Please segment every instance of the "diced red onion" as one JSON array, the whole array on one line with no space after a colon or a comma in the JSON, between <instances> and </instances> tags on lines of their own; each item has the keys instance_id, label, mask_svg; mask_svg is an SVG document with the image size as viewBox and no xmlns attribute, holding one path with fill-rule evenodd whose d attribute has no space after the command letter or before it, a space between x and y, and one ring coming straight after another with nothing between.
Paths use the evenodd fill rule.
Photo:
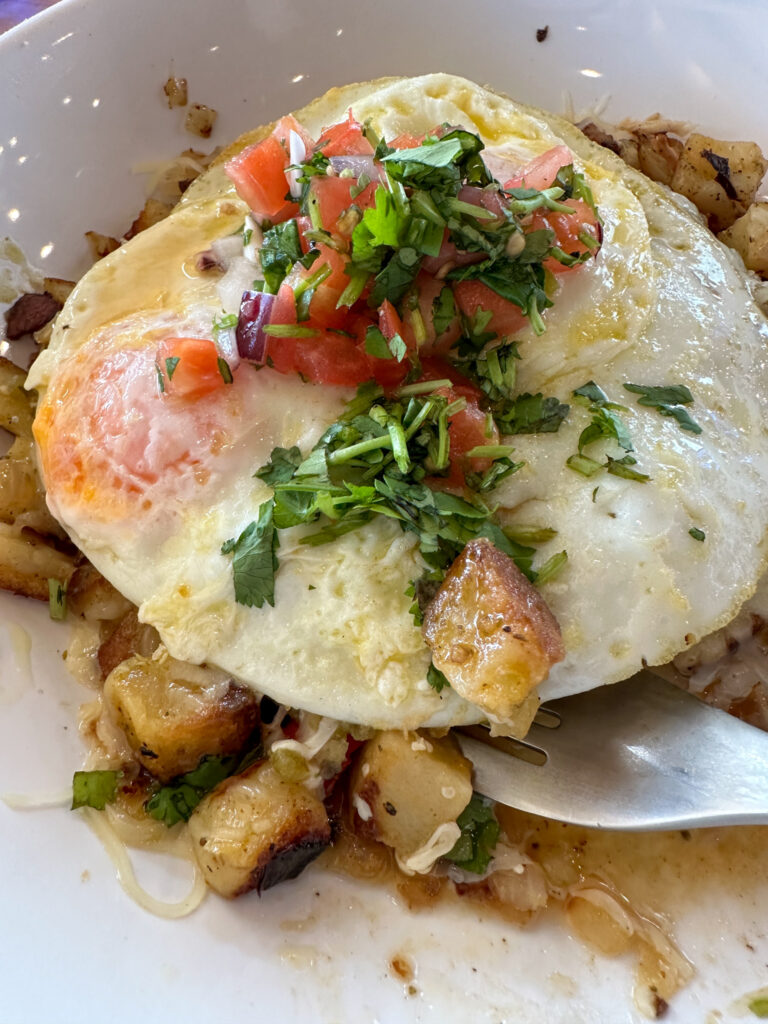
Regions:
<instances>
[{"instance_id":1,"label":"diced red onion","mask_svg":"<svg viewBox=\"0 0 768 1024\"><path fill-rule=\"evenodd\" d=\"M291 129L289 135L289 159L291 165L301 165L304 161L306 157L306 147L303 141L297 132ZM298 179L302 172L300 168L293 167L285 172L288 181L290 193L293 198L297 200L301 198L302 187Z\"/></svg>"},{"instance_id":2,"label":"diced red onion","mask_svg":"<svg viewBox=\"0 0 768 1024\"><path fill-rule=\"evenodd\" d=\"M238 352L243 359L259 364L263 363L265 359L267 336L263 328L268 324L275 296L257 291L245 291L242 296L236 334Z\"/></svg>"},{"instance_id":3,"label":"diced red onion","mask_svg":"<svg viewBox=\"0 0 768 1024\"><path fill-rule=\"evenodd\" d=\"M372 181L377 181L381 179L380 166L376 165L373 156L361 155L330 156L330 164L334 171L338 174L346 170L351 170L354 178L359 179L364 173Z\"/></svg>"}]
</instances>

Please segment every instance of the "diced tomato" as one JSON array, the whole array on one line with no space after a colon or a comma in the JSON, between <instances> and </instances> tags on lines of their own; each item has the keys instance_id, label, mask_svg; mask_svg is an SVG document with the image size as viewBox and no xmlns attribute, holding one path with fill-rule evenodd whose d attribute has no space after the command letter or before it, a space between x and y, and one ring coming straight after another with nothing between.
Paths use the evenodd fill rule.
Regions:
<instances>
[{"instance_id":1,"label":"diced tomato","mask_svg":"<svg viewBox=\"0 0 768 1024\"><path fill-rule=\"evenodd\" d=\"M225 383L219 368L219 356L214 342L209 339L181 337L167 339L160 345L157 362L164 379L164 385L167 393L190 400L198 399L224 387ZM179 359L170 373L166 359Z\"/></svg>"},{"instance_id":2,"label":"diced tomato","mask_svg":"<svg viewBox=\"0 0 768 1024\"><path fill-rule=\"evenodd\" d=\"M438 357L423 359L421 380L452 380L451 388L442 388L437 391L450 402L460 397L466 398L467 406L449 418L450 452L450 465L448 475L431 477L425 481L432 489L461 493L465 485L465 476L468 471L482 472L490 467L491 459L466 458L465 453L476 446L498 444L499 434L495 424L491 427L491 435L487 437L487 416L478 403L482 392L449 363Z\"/></svg>"},{"instance_id":3,"label":"diced tomato","mask_svg":"<svg viewBox=\"0 0 768 1024\"><path fill-rule=\"evenodd\" d=\"M290 147L289 139L291 131L294 131L301 139L304 144L307 153L311 153L315 145L314 140L301 123L296 120L293 116L289 114L280 118L272 132L273 137L277 138L284 147L287 153L289 153Z\"/></svg>"},{"instance_id":4,"label":"diced tomato","mask_svg":"<svg viewBox=\"0 0 768 1024\"><path fill-rule=\"evenodd\" d=\"M306 254L309 250L310 246L310 242L305 237L305 233L310 230L312 226L310 217L305 215L301 215L297 217L297 225L302 252Z\"/></svg>"},{"instance_id":5,"label":"diced tomato","mask_svg":"<svg viewBox=\"0 0 768 1024\"><path fill-rule=\"evenodd\" d=\"M375 378L384 388L393 388L402 382L411 367L410 360L380 359L370 356L365 350L365 334L372 321L369 315L350 313L345 313L345 334L341 334L316 321L314 317L299 326L316 331L312 336L279 337L270 336L266 354L275 371L285 374L299 373L308 381L330 385L353 386ZM297 324L294 292L289 284L283 284L275 300L270 319L271 324Z\"/></svg>"},{"instance_id":6,"label":"diced tomato","mask_svg":"<svg viewBox=\"0 0 768 1024\"><path fill-rule=\"evenodd\" d=\"M327 246L320 244L316 246L320 254L309 270L302 270L302 277L310 276L328 266L332 273L317 286L310 302L309 312L313 321L325 327L345 328L349 307L336 308L341 295L349 283L349 277L343 272L348 261L346 257Z\"/></svg>"},{"instance_id":7,"label":"diced tomato","mask_svg":"<svg viewBox=\"0 0 768 1024\"><path fill-rule=\"evenodd\" d=\"M421 146L424 136L416 136L408 132L404 132L389 142L388 144L392 149L400 150L414 148Z\"/></svg>"},{"instance_id":8,"label":"diced tomato","mask_svg":"<svg viewBox=\"0 0 768 1024\"><path fill-rule=\"evenodd\" d=\"M314 143L305 130L291 115L280 119L270 137L248 147L225 164L225 171L235 185L238 194L259 218L267 218L274 223L282 222L298 214L298 204L286 198L290 187L285 173L290 163L289 146L290 130L297 131L308 150Z\"/></svg>"},{"instance_id":9,"label":"diced tomato","mask_svg":"<svg viewBox=\"0 0 768 1024\"><path fill-rule=\"evenodd\" d=\"M339 234L347 238L351 237L354 223L342 229L338 223L340 216L354 203L361 211L373 206L375 193L378 183L370 183L353 199L351 195L351 188L356 185L356 179L319 175L313 178L311 185L312 192L317 198L321 223L325 229L333 234Z\"/></svg>"},{"instance_id":10,"label":"diced tomato","mask_svg":"<svg viewBox=\"0 0 768 1024\"><path fill-rule=\"evenodd\" d=\"M353 117L351 107L346 120L332 126L323 129L315 148L327 157L345 155L373 155L373 148L363 133L363 126Z\"/></svg>"},{"instance_id":11,"label":"diced tomato","mask_svg":"<svg viewBox=\"0 0 768 1024\"><path fill-rule=\"evenodd\" d=\"M366 354L357 348L351 339L316 326L316 334L311 337L271 337L267 348L268 356L275 371L284 374L298 373L309 382L341 386L353 386L371 379L372 374ZM301 327L313 326L311 322Z\"/></svg>"},{"instance_id":12,"label":"diced tomato","mask_svg":"<svg viewBox=\"0 0 768 1024\"><path fill-rule=\"evenodd\" d=\"M309 382L351 387L378 376L376 372L386 365L386 373L391 362L398 366L394 360L378 360L368 356L364 349L365 328L370 321L348 320L346 326L354 330L355 338L335 332L311 319L299 326L304 329L308 328L315 331L313 336L269 337L266 354L270 363L277 372L285 374L298 373ZM271 324L297 324L294 294L289 284L283 284L275 300L270 319Z\"/></svg>"},{"instance_id":13,"label":"diced tomato","mask_svg":"<svg viewBox=\"0 0 768 1024\"><path fill-rule=\"evenodd\" d=\"M292 215L289 206L298 212L297 204L288 204L285 197L288 191L285 169L288 165L288 157L282 145L273 135L261 142L247 148L225 164L225 171L235 185L238 194L247 204L257 217L275 221L284 214Z\"/></svg>"},{"instance_id":14,"label":"diced tomato","mask_svg":"<svg viewBox=\"0 0 768 1024\"><path fill-rule=\"evenodd\" d=\"M519 174L508 180L504 185L505 190L522 187L543 190L552 185L561 167L569 165L573 162L573 154L567 146L559 145L539 155L523 167Z\"/></svg>"},{"instance_id":15,"label":"diced tomato","mask_svg":"<svg viewBox=\"0 0 768 1024\"><path fill-rule=\"evenodd\" d=\"M402 320L390 300L385 299L382 305L379 309L379 328L386 339L390 340L399 334L404 341L405 329Z\"/></svg>"},{"instance_id":16,"label":"diced tomato","mask_svg":"<svg viewBox=\"0 0 768 1024\"><path fill-rule=\"evenodd\" d=\"M548 228L554 231L556 244L568 255L581 255L590 250L578 237L583 230L592 235L595 239L599 241L599 231L595 215L590 207L582 200L568 199L563 202L575 210L573 214L544 210L535 211L532 217L531 230ZM544 261L544 267L557 275L576 268L566 266L553 257Z\"/></svg>"},{"instance_id":17,"label":"diced tomato","mask_svg":"<svg viewBox=\"0 0 768 1024\"><path fill-rule=\"evenodd\" d=\"M475 280L454 282L453 288L455 300L460 310L468 317L472 317L481 309L493 313L487 328L501 336L513 335L525 325L526 319L520 307L500 296L485 284Z\"/></svg>"}]
</instances>

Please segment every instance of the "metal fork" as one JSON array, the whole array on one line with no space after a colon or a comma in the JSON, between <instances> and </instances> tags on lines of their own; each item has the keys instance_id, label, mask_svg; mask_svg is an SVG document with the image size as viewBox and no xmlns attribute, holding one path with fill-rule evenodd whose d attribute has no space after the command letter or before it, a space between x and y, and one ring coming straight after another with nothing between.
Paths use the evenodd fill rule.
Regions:
<instances>
[{"instance_id":1,"label":"metal fork","mask_svg":"<svg viewBox=\"0 0 768 1024\"><path fill-rule=\"evenodd\" d=\"M630 830L678 829L720 825L768 823L768 734L704 703L650 672L642 672L628 680L542 706L525 741L491 737L487 729L476 725L455 731L463 752L474 763L476 790L504 804L568 823L607 829Z\"/></svg>"}]
</instances>

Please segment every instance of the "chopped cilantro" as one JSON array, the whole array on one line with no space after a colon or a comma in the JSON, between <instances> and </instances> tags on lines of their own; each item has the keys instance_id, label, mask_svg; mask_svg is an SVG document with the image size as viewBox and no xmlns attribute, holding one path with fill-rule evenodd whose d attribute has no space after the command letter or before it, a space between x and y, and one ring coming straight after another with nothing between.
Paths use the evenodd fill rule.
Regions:
<instances>
[{"instance_id":1,"label":"chopped cilantro","mask_svg":"<svg viewBox=\"0 0 768 1024\"><path fill-rule=\"evenodd\" d=\"M213 331L215 335L223 331L236 328L238 323L238 314L224 314L224 312L220 318L214 318L213 325Z\"/></svg>"},{"instance_id":2,"label":"chopped cilantro","mask_svg":"<svg viewBox=\"0 0 768 1024\"><path fill-rule=\"evenodd\" d=\"M247 606L261 608L265 602L274 607L275 573L278 565L276 553L278 539L273 520L274 500L261 504L257 520L250 523L237 539L229 539L221 547L222 554L233 553L233 571L236 602Z\"/></svg>"},{"instance_id":3,"label":"chopped cilantro","mask_svg":"<svg viewBox=\"0 0 768 1024\"><path fill-rule=\"evenodd\" d=\"M451 851L444 857L465 871L480 875L485 873L492 858L501 830L495 815L493 803L479 794L474 793L470 802L456 820L461 831L461 835Z\"/></svg>"},{"instance_id":4,"label":"chopped cilantro","mask_svg":"<svg viewBox=\"0 0 768 1024\"><path fill-rule=\"evenodd\" d=\"M760 1019L768 1019L768 995L758 995L749 1000L748 1004L748 1008L753 1015Z\"/></svg>"},{"instance_id":5,"label":"chopped cilantro","mask_svg":"<svg viewBox=\"0 0 768 1024\"><path fill-rule=\"evenodd\" d=\"M576 389L572 392L574 399L583 399L585 404L593 403L599 406L608 403L608 397L603 391L595 382L590 380L584 385Z\"/></svg>"},{"instance_id":6,"label":"chopped cilantro","mask_svg":"<svg viewBox=\"0 0 768 1024\"><path fill-rule=\"evenodd\" d=\"M49 615L52 620L62 621L66 618L67 606L66 598L67 586L66 581L63 582L55 578L48 578L49 605Z\"/></svg>"},{"instance_id":7,"label":"chopped cilantro","mask_svg":"<svg viewBox=\"0 0 768 1024\"><path fill-rule=\"evenodd\" d=\"M704 531L697 527L692 527L688 532L691 537L695 540L701 542L705 540L706 535Z\"/></svg>"},{"instance_id":8,"label":"chopped cilantro","mask_svg":"<svg viewBox=\"0 0 768 1024\"><path fill-rule=\"evenodd\" d=\"M380 307L385 300L389 300L393 305L398 306L410 287L420 268L421 258L414 248L405 247L395 252L389 261L375 277L374 284L369 300L369 306Z\"/></svg>"},{"instance_id":9,"label":"chopped cilantro","mask_svg":"<svg viewBox=\"0 0 768 1024\"><path fill-rule=\"evenodd\" d=\"M552 397L545 397L540 393L535 394L525 393L516 398L505 407L496 418L503 434L526 434L552 432L557 432L561 424L569 412L569 406Z\"/></svg>"},{"instance_id":10,"label":"chopped cilantro","mask_svg":"<svg viewBox=\"0 0 768 1024\"><path fill-rule=\"evenodd\" d=\"M387 340L379 328L375 325L371 325L366 329L365 341L364 345L366 353L376 358L383 359L391 359L392 355Z\"/></svg>"},{"instance_id":11,"label":"chopped cilantro","mask_svg":"<svg viewBox=\"0 0 768 1024\"><path fill-rule=\"evenodd\" d=\"M179 357L169 357L165 359L166 373L169 381L171 380L179 362Z\"/></svg>"},{"instance_id":12,"label":"chopped cilantro","mask_svg":"<svg viewBox=\"0 0 768 1024\"><path fill-rule=\"evenodd\" d=\"M433 300L432 309L432 318L435 335L437 338L446 331L455 318L456 314L456 307L452 289L448 286L444 286L438 296Z\"/></svg>"},{"instance_id":13,"label":"chopped cilantro","mask_svg":"<svg viewBox=\"0 0 768 1024\"><path fill-rule=\"evenodd\" d=\"M288 337L292 338L311 337L317 337L319 332L317 328L306 327L296 324L285 324L271 323L263 326L263 332L274 337Z\"/></svg>"},{"instance_id":14,"label":"chopped cilantro","mask_svg":"<svg viewBox=\"0 0 768 1024\"><path fill-rule=\"evenodd\" d=\"M261 265L265 283L265 290L276 295L282 282L293 266L303 255L299 237L297 221L292 219L271 228L264 233L263 242L260 252Z\"/></svg>"},{"instance_id":15,"label":"chopped cilantro","mask_svg":"<svg viewBox=\"0 0 768 1024\"><path fill-rule=\"evenodd\" d=\"M297 322L308 321L310 314L310 304L317 287L330 276L332 272L329 264L326 262L308 277L304 278L294 289L294 296L297 314Z\"/></svg>"},{"instance_id":16,"label":"chopped cilantro","mask_svg":"<svg viewBox=\"0 0 768 1024\"><path fill-rule=\"evenodd\" d=\"M165 382L163 374L159 364L155 361L155 367L157 379L158 389L161 394L165 393Z\"/></svg>"},{"instance_id":17,"label":"chopped cilantro","mask_svg":"<svg viewBox=\"0 0 768 1024\"><path fill-rule=\"evenodd\" d=\"M303 460L300 451L296 445L289 449L278 447L273 450L268 463L255 472L254 476L262 479L270 486L290 480Z\"/></svg>"},{"instance_id":18,"label":"chopped cilantro","mask_svg":"<svg viewBox=\"0 0 768 1024\"><path fill-rule=\"evenodd\" d=\"M225 383L226 384L233 384L233 375L230 367L226 360L222 357L218 357L217 362L218 369L221 376Z\"/></svg>"},{"instance_id":19,"label":"chopped cilantro","mask_svg":"<svg viewBox=\"0 0 768 1024\"><path fill-rule=\"evenodd\" d=\"M537 571L536 582L538 586L551 581L561 572L567 561L568 557L566 551L561 551L548 559Z\"/></svg>"},{"instance_id":20,"label":"chopped cilantro","mask_svg":"<svg viewBox=\"0 0 768 1024\"><path fill-rule=\"evenodd\" d=\"M581 454L573 454L566 461L566 466L586 477L591 477L606 467L596 460ZM597 489L596 487L593 496L593 500Z\"/></svg>"},{"instance_id":21,"label":"chopped cilantro","mask_svg":"<svg viewBox=\"0 0 768 1024\"><path fill-rule=\"evenodd\" d=\"M545 543L557 536L558 531L552 528L520 525L521 526L507 527L506 531L507 536L519 543L526 544L532 544Z\"/></svg>"},{"instance_id":22,"label":"chopped cilantro","mask_svg":"<svg viewBox=\"0 0 768 1024\"><path fill-rule=\"evenodd\" d=\"M693 404L693 397L687 386L683 385L661 386L649 386L624 383L624 388L628 391L639 395L638 404L653 407L663 404Z\"/></svg>"},{"instance_id":23,"label":"chopped cilantro","mask_svg":"<svg viewBox=\"0 0 768 1024\"><path fill-rule=\"evenodd\" d=\"M581 454L583 449L596 441L604 439L614 439L627 453L634 449L626 426L618 414L611 409L604 406L597 406L593 404L591 407L593 415L590 424L581 432L578 443L578 449Z\"/></svg>"},{"instance_id":24,"label":"chopped cilantro","mask_svg":"<svg viewBox=\"0 0 768 1024\"><path fill-rule=\"evenodd\" d=\"M76 809L80 807L91 807L98 810L103 810L107 803L113 802L117 795L117 783L119 772L112 770L94 770L92 771L78 771L74 773L72 786L73 794L71 809Z\"/></svg>"},{"instance_id":25,"label":"chopped cilantro","mask_svg":"<svg viewBox=\"0 0 768 1024\"><path fill-rule=\"evenodd\" d=\"M694 434L702 434L702 427L694 420L683 406L693 403L694 399L689 389L684 385L658 386L649 386L626 383L623 385L626 390L641 396L638 400L639 405L655 408L662 415L676 419L681 429Z\"/></svg>"},{"instance_id":26,"label":"chopped cilantro","mask_svg":"<svg viewBox=\"0 0 768 1024\"><path fill-rule=\"evenodd\" d=\"M650 476L634 469L632 467L637 464L637 460L629 454L619 459L613 459L608 455L605 467L610 474L627 479L643 483L649 480Z\"/></svg>"},{"instance_id":27,"label":"chopped cilantro","mask_svg":"<svg viewBox=\"0 0 768 1024\"><path fill-rule=\"evenodd\" d=\"M446 687L450 688L450 683L443 673L432 664L431 662L427 674L427 682L438 694Z\"/></svg>"},{"instance_id":28,"label":"chopped cilantro","mask_svg":"<svg viewBox=\"0 0 768 1024\"><path fill-rule=\"evenodd\" d=\"M209 755L202 758L197 767L189 772L176 778L160 788L150 797L145 806L148 814L170 827L182 821L187 821L202 798L233 772L236 767L240 767L237 756L226 757Z\"/></svg>"}]
</instances>

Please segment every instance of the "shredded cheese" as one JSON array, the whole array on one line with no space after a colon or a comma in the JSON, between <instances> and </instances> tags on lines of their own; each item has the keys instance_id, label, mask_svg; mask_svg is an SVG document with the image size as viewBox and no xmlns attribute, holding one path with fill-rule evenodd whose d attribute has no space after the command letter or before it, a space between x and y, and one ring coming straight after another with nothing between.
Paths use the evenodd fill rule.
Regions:
<instances>
[{"instance_id":1,"label":"shredded cheese","mask_svg":"<svg viewBox=\"0 0 768 1024\"><path fill-rule=\"evenodd\" d=\"M176 919L187 916L199 907L207 895L207 887L201 871L190 856L190 862L194 872L193 884L188 894L181 900L175 903L171 903L158 899L145 890L137 880L126 845L119 837L104 814L91 808L82 808L81 812L90 827L100 840L115 867L118 881L126 894L145 910L165 919Z\"/></svg>"}]
</instances>

